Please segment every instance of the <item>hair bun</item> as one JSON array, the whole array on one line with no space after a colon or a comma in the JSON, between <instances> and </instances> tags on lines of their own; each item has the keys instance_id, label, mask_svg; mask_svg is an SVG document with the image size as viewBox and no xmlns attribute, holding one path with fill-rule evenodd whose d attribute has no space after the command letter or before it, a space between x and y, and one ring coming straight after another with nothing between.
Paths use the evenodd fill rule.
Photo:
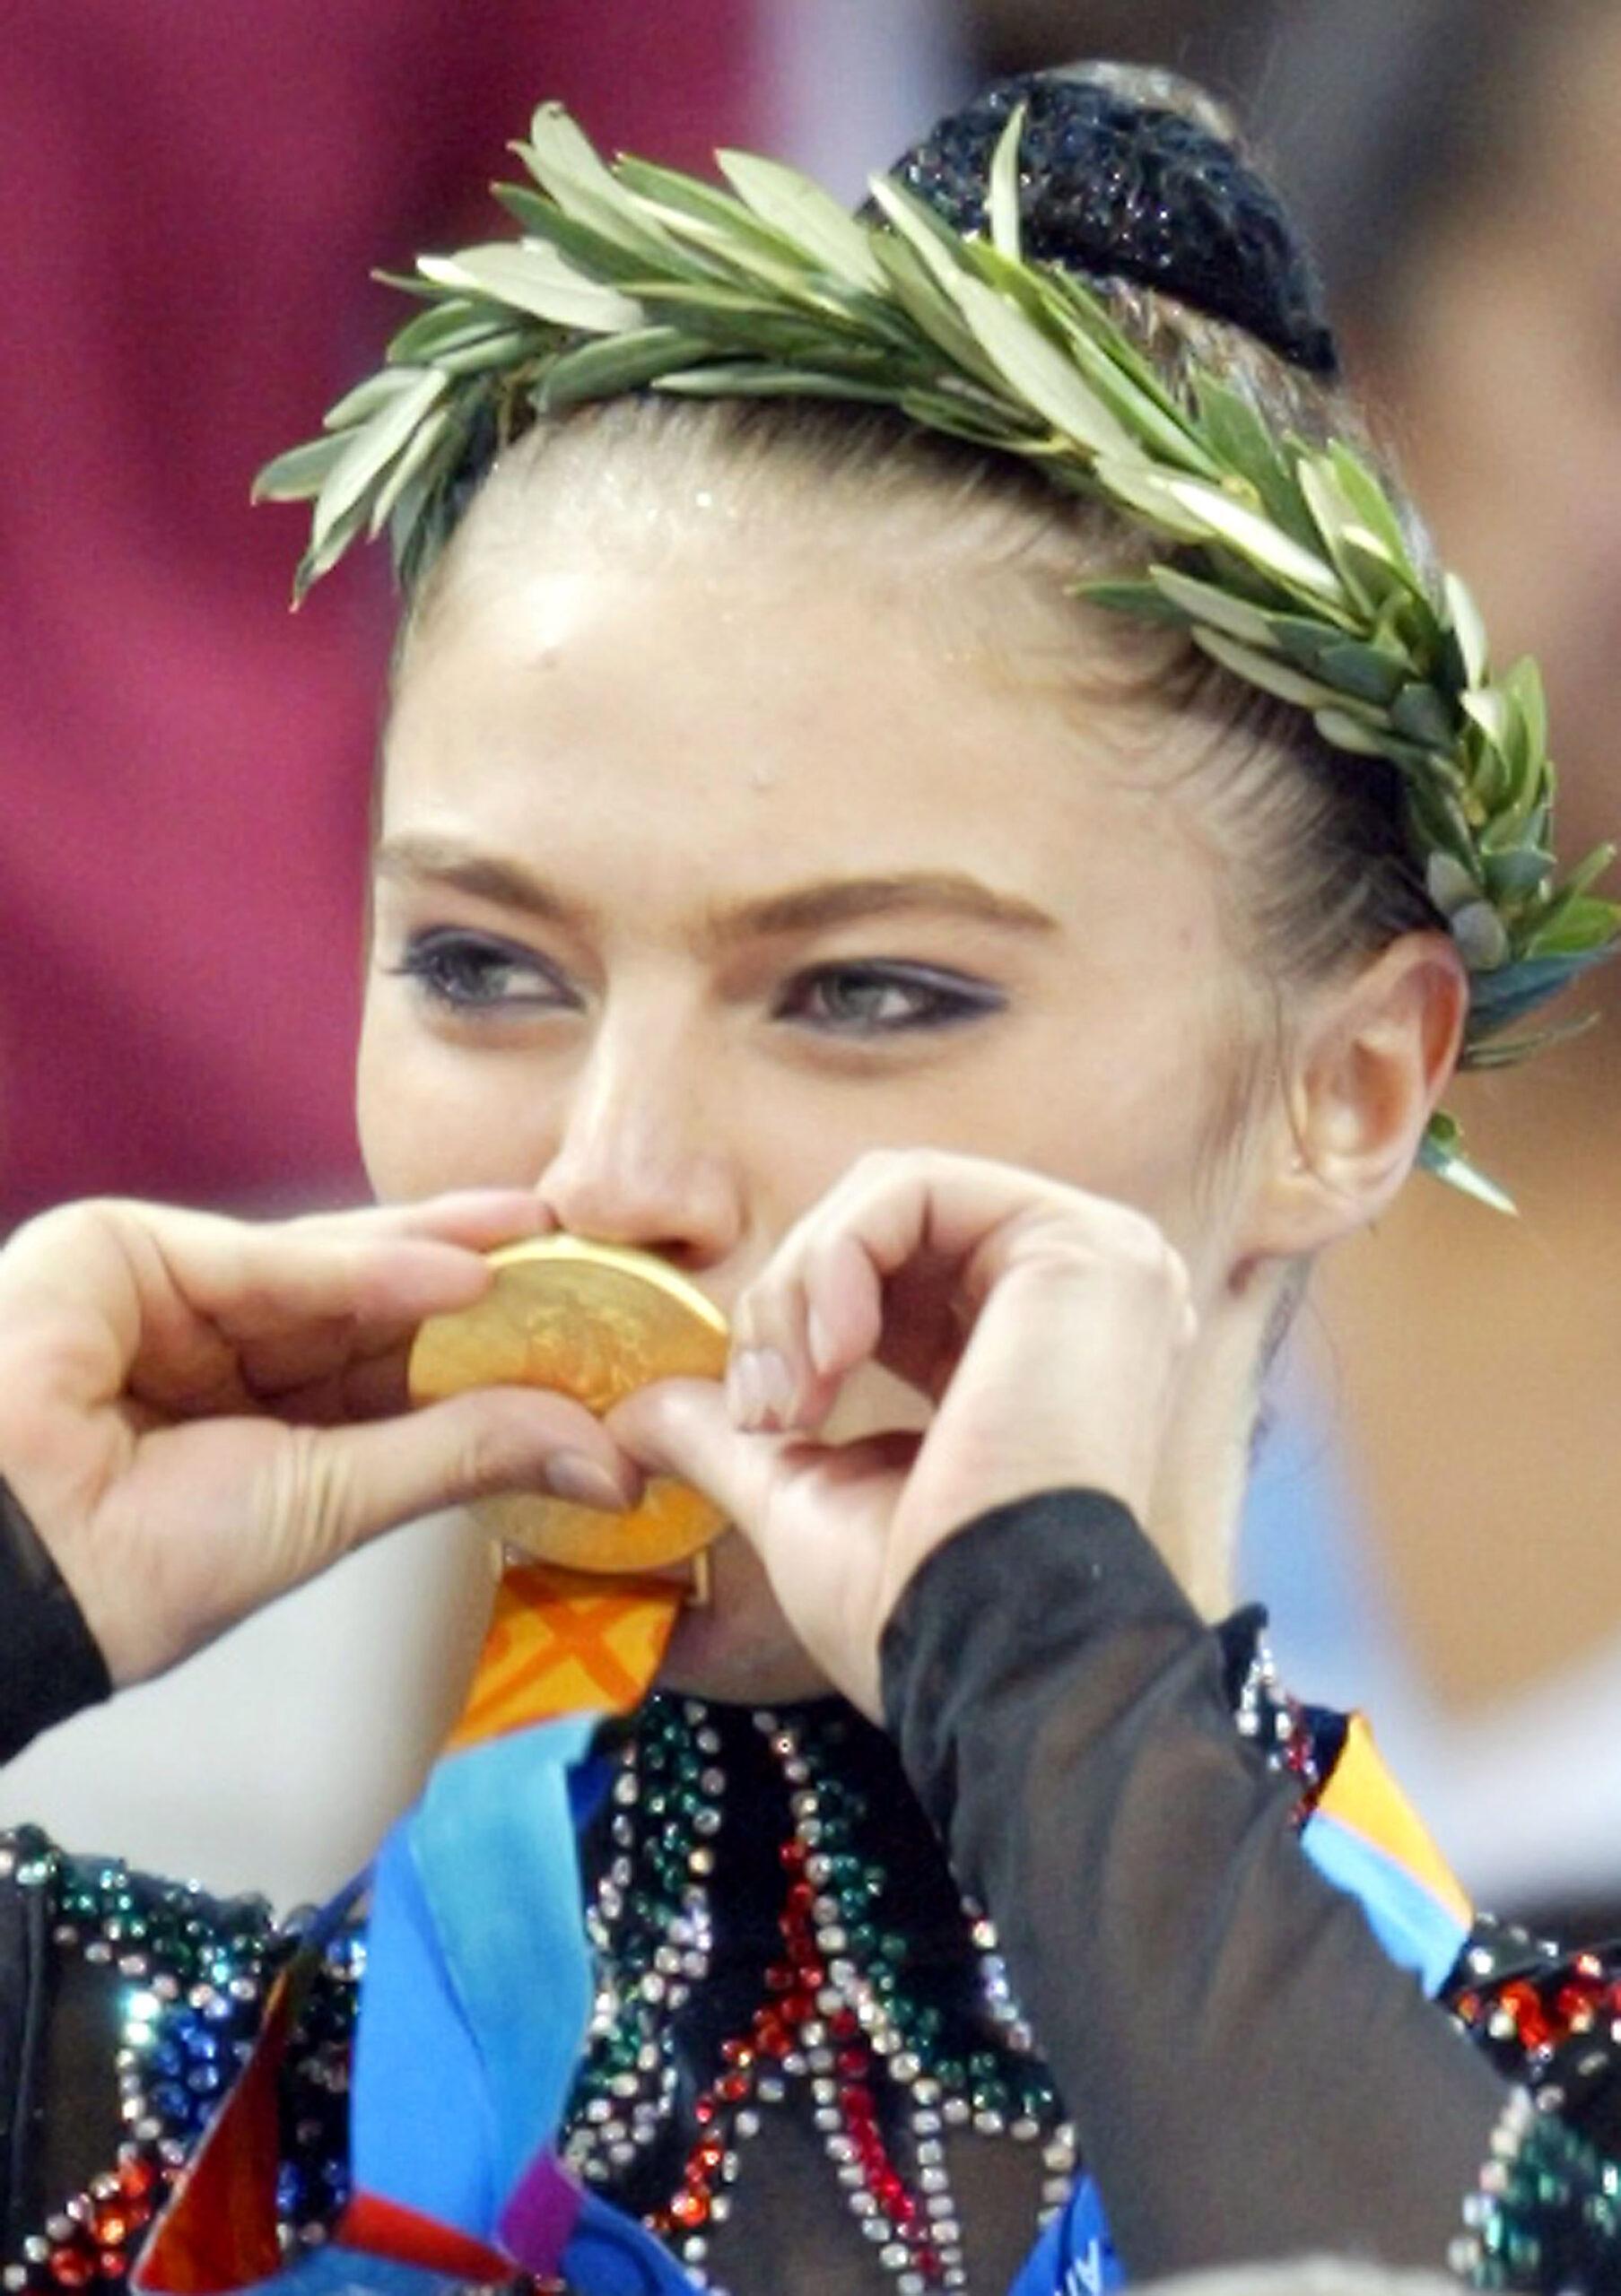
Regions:
<instances>
[{"instance_id":1,"label":"hair bun","mask_svg":"<svg viewBox=\"0 0 1621 2296\"><path fill-rule=\"evenodd\" d=\"M1020 206L1025 254L1094 277L1131 279L1240 326L1313 376L1333 377L1339 365L1315 271L1277 192L1241 155L1226 115L1204 91L1168 73L1091 65L1000 79L903 154L892 173L963 233L984 230L986 187L996 143L1017 104L1026 106L1021 153Z\"/></svg>"}]
</instances>

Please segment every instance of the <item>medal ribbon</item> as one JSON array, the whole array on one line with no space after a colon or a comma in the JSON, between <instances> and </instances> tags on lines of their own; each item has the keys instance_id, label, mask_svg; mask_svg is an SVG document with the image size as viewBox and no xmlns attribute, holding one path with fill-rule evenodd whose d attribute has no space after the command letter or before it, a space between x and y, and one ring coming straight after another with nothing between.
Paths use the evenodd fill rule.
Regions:
<instances>
[{"instance_id":1,"label":"medal ribbon","mask_svg":"<svg viewBox=\"0 0 1621 2296\"><path fill-rule=\"evenodd\" d=\"M593 2284L684 2289L690 2284L649 2234L587 2200L556 2159L555 2140L589 2013L591 1975L580 1919L576 1828L606 1782L606 1765L588 1754L601 1717L635 1709L649 1691L684 1597L681 1587L660 1579L611 1579L525 1561L505 1571L469 1696L419 1804L388 1832L371 1870L367 1951L353 2059L351 2111L352 2196L326 2246L292 2270L292 2280L392 2296L392 2292L555 2274L571 2241L597 2259ZM276 1983L255 2052L154 2230L135 2277L136 2290L205 2296L290 2277L276 2242L276 2074L326 1943L358 1892L353 1886L323 1916Z\"/></svg>"}]
</instances>

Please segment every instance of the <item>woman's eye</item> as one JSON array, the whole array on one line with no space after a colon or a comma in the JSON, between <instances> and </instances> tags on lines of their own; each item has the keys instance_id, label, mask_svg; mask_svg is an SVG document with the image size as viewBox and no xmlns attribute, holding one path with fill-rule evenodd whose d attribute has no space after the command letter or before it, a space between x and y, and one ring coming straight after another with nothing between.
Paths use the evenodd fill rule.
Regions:
<instances>
[{"instance_id":1,"label":"woman's eye","mask_svg":"<svg viewBox=\"0 0 1621 2296\"><path fill-rule=\"evenodd\" d=\"M842 1034L878 1036L951 1026L1001 1008L1004 999L989 987L929 969L864 963L818 969L795 981L778 1015Z\"/></svg>"},{"instance_id":2,"label":"woman's eye","mask_svg":"<svg viewBox=\"0 0 1621 2296\"><path fill-rule=\"evenodd\" d=\"M411 937L398 963L389 969L396 975L414 981L432 1002L461 1012L554 1004L562 1001L562 986L556 976L531 953L493 936L438 928Z\"/></svg>"}]
</instances>

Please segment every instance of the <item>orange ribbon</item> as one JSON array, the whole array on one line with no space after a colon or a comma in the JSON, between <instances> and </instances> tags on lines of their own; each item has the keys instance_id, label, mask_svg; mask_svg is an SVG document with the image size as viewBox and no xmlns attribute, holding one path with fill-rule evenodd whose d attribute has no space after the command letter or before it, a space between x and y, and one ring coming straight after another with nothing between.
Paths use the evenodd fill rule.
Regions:
<instances>
[{"instance_id":1,"label":"orange ribbon","mask_svg":"<svg viewBox=\"0 0 1621 2296\"><path fill-rule=\"evenodd\" d=\"M640 1705L651 1686L687 1590L667 1579L608 1578L527 1561L508 1566L500 1584L491 1622L466 1706L446 1743L445 1752L461 1750L559 1715L585 1711L625 1712Z\"/></svg>"}]
</instances>

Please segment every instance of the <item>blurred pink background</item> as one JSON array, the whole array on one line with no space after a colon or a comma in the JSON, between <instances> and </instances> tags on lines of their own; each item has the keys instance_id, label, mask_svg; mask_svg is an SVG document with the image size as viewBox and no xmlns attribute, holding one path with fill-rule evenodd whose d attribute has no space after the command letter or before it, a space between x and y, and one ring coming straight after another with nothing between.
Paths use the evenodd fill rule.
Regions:
<instances>
[{"instance_id":1,"label":"blurred pink background","mask_svg":"<svg viewBox=\"0 0 1621 2296\"><path fill-rule=\"evenodd\" d=\"M1 689L0 1228L57 1196L108 1190L267 1204L361 1192L349 1106L367 793L390 608L383 565L353 566L294 620L286 604L301 522L289 509L248 510L248 485L263 459L312 430L333 396L372 365L400 304L369 272L486 226L485 189L542 94L562 96L597 136L699 164L713 144L751 131L755 30L753 0L689 0L657 13L623 0L536 0L484 9L453 0L253 0L221 8L170 0L9 0L0 94L7 352L0 370L0 483L6 501Z\"/></svg>"}]
</instances>

